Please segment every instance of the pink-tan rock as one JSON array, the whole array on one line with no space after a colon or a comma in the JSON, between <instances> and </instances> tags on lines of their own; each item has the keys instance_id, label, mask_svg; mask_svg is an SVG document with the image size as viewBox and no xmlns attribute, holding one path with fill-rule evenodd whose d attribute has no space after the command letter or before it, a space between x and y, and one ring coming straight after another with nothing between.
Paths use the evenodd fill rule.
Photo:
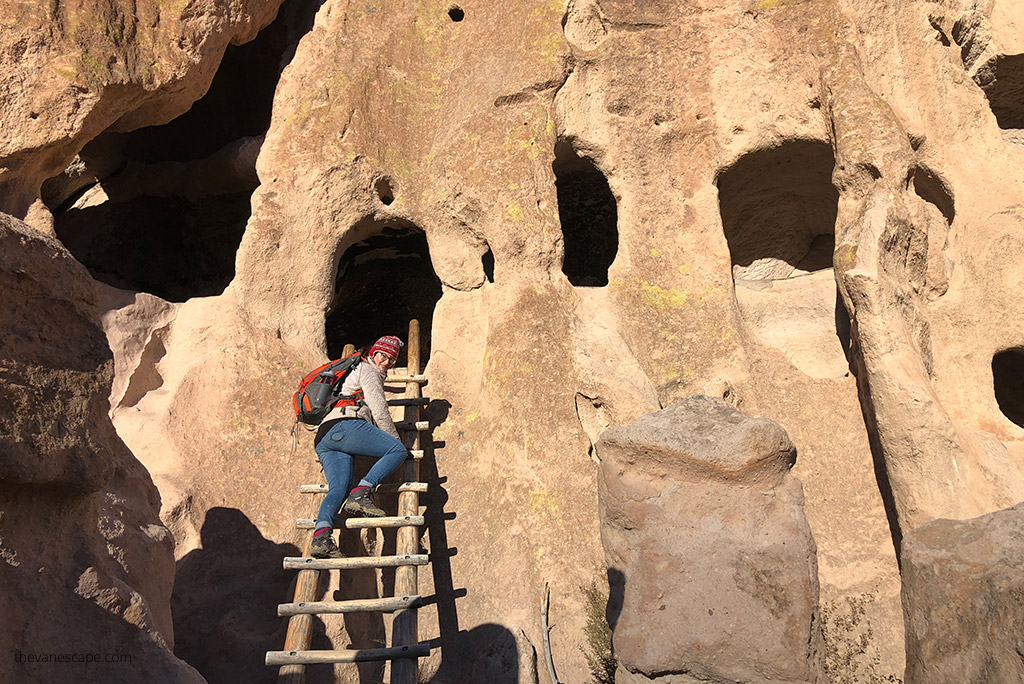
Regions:
<instances>
[{"instance_id":1,"label":"pink-tan rock","mask_svg":"<svg viewBox=\"0 0 1024 684\"><path fill-rule=\"evenodd\" d=\"M9 77L0 87L0 208L46 232L57 211L69 245L95 274L129 293L102 297L104 321L117 368L111 405L117 432L150 472L164 499L163 519L178 540L177 555L222 568L201 534L211 512L230 507L257 529L269 564L282 544L302 545L292 519L307 512L296 487L317 477L307 440L292 448L288 399L297 378L345 340L326 339L325 318L339 307L338 270L372 239L384 241L358 256L398 283L385 258L397 232L422 231L430 252L392 263L427 262L442 291L430 319L429 394L451 403L435 437L447 441L433 465L447 484L446 542L461 549L446 568L467 594L421 622L423 637L448 636L452 625L485 639L498 624L502 643L542 643L533 606L545 580L562 619L551 635L560 677L584 680L582 587L603 576L596 495L598 434L709 387L746 412L784 425L798 453L806 516L817 543L827 673L838 682L898 676L904 661L896 550L901 536L936 518L972 518L1024 500L1024 403L1011 370L1024 363L1018 259L1024 251L1021 135L1013 104L1020 86L1019 6L1010 0L864 3L850 0L752 0L739 4L600 1L488 3L323 2L276 84L272 119L255 162L259 180L237 256L206 209L172 225L200 255L232 263L213 289L154 290L185 271L163 258L146 212L160 192L198 203L207 191L253 187L243 148L230 147L204 161L130 165L112 149L82 150L95 136L168 121L204 92L227 43L247 40L274 15L278 2L213 0L199 4L149 3L97 10L82 3L12 7L0 49ZM62 477L61 455L36 458L28 430L8 464L27 483ZM380 640L386 625L335 622L324 628L331 644ZM4 300L13 321L24 319L18 358L48 325L14 299ZM461 674L470 650L450 642L423 670ZM222 648L256 652L276 636L261 626L259 645L235 628ZM162 282L108 281L120 260ZM76 465L91 488L109 476L110 465L89 461ZM77 393L93 413L106 411L107 385ZM200 633L221 618L197 608L180 627ZM338 591L384 593L385 583L368 577ZM213 572L191 564L197 593ZM351 535L343 543L357 553L372 541ZM241 578L229 591L242 598L255 590ZM82 424L78 407L55 423ZM213 663L196 641L190 659ZM855 603L857 619L830 618ZM119 194L133 211L117 211Z\"/></svg>"},{"instance_id":2,"label":"pink-tan rock","mask_svg":"<svg viewBox=\"0 0 1024 684\"><path fill-rule=\"evenodd\" d=\"M904 538L901 556L903 577L903 608L907 632L907 666L905 681L909 684L942 681L974 681L1003 682L1020 681L1024 676L1019 640L1024 624L1024 572L1021 567L1024 544L1022 529L1024 503L968 521L937 520L920 527Z\"/></svg>"},{"instance_id":3,"label":"pink-tan rock","mask_svg":"<svg viewBox=\"0 0 1024 684\"><path fill-rule=\"evenodd\" d=\"M749 417L719 400L698 395L641 417L629 426L606 429L596 446L601 462L600 490L603 541L611 588L609 611L614 650L621 671L616 679L629 682L674 681L673 676L698 680L760 682L815 682L822 676L823 648L818 617L818 585L814 542L804 514L801 483L789 473L796 457L786 432L770 420Z\"/></svg>"},{"instance_id":4,"label":"pink-tan rock","mask_svg":"<svg viewBox=\"0 0 1024 684\"><path fill-rule=\"evenodd\" d=\"M0 315L0 431L3 457L0 467L0 576L5 590L0 601L5 618L0 640L9 658L4 671L14 680L33 681L73 679L90 682L128 682L149 679L172 682L202 682L200 674L172 654L174 641L169 601L174 576L173 539L158 517L160 497L148 474L115 433L103 395L109 392L114 366L97 316L94 283L85 270L60 244L7 215L0 215L0 285L6 296Z\"/></svg>"}]
</instances>

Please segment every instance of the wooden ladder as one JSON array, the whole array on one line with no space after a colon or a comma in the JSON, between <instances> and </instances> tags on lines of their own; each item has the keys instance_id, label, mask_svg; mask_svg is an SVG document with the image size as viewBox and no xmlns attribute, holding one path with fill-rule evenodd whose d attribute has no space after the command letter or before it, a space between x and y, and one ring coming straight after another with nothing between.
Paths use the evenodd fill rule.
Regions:
<instances>
[{"instance_id":1,"label":"wooden ladder","mask_svg":"<svg viewBox=\"0 0 1024 684\"><path fill-rule=\"evenodd\" d=\"M401 434L413 437L402 441L410 448L411 457L403 463L401 484L379 484L377 492L398 494L398 515L378 518L345 518L345 529L397 528L396 555L330 559L314 559L309 556L316 513L328 489L321 471L321 484L301 485L300 492L313 495L310 507L310 518L296 520L297 528L310 530L301 557L286 557L283 561L284 568L298 570L293 603L279 604L278 615L290 617L283 651L267 651L266 665L280 666L278 684L302 684L307 664L357 663L375 661L391 661L391 684L416 684L419 657L429 656L431 645L418 643L417 609L423 601L418 589L418 568L431 562L428 555L420 553L419 532L425 521L420 512L419 495L427 492L428 485L420 481L420 459L434 450L429 422L420 420L420 410L430 401L422 396L421 387L427 381L420 373L419 322L412 319L409 326L407 370L405 374L388 376L386 385L405 385L404 398L387 401L390 406L404 406L404 420L395 424ZM310 650L314 615L360 612L394 613L391 647L353 650ZM395 567L394 597L337 601L315 601L322 571ZM355 348L348 344L342 355L352 354Z\"/></svg>"}]
</instances>

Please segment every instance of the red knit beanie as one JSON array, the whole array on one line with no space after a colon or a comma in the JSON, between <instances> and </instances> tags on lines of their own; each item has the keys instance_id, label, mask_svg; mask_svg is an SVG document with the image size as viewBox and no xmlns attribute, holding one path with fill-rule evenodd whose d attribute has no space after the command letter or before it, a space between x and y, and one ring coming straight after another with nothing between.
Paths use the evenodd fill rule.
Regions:
<instances>
[{"instance_id":1,"label":"red knit beanie","mask_svg":"<svg viewBox=\"0 0 1024 684\"><path fill-rule=\"evenodd\" d=\"M404 346L401 340L394 336L384 336L377 340L371 348L369 352L369 359L377 352L381 352L389 356L393 359L397 360L400 347Z\"/></svg>"}]
</instances>

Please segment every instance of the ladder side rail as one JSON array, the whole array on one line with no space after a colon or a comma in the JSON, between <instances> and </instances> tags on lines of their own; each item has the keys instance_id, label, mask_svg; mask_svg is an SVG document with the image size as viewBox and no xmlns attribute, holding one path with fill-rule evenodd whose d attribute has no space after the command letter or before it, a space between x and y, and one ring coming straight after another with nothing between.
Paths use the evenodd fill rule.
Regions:
<instances>
[{"instance_id":1,"label":"ladder side rail","mask_svg":"<svg viewBox=\"0 0 1024 684\"><path fill-rule=\"evenodd\" d=\"M392 648L401 648L418 644L418 630L417 609L411 608L396 613L393 621L392 632ZM395 596L418 595L418 568L414 565L395 568ZM413 318L409 324L407 373L412 379L420 375L420 337L419 322ZM391 661L391 684L417 684L418 661L414 658ZM415 527L402 527L397 532L396 555L415 555L420 552L419 543L420 528ZM400 492L398 496L398 516L419 515L419 494L415 492ZM409 458L404 462L402 478L404 482L418 482L420 478L419 460ZM405 422L416 424L420 418L420 405L411 402L405 409L404 416ZM416 381L406 383L405 399L417 399L421 397L421 383ZM417 431L413 433L412 449L420 450L421 446L421 433Z\"/></svg>"},{"instance_id":2,"label":"ladder side rail","mask_svg":"<svg viewBox=\"0 0 1024 684\"><path fill-rule=\"evenodd\" d=\"M312 638L313 615L303 614L290 617L285 639L284 652L309 650ZM320 569L303 569L297 573L293 602L301 603L315 600L320 580ZM294 663L280 666L278 677L278 684L305 684L305 664ZM312 498L310 505L310 517L315 519L326 493L316 493ZM303 556L309 556L312 539L312 530L307 536L303 551ZM356 350L353 344L346 344L343 351L343 357L351 355ZM319 480L321 484L326 484L325 475L321 469Z\"/></svg>"}]
</instances>

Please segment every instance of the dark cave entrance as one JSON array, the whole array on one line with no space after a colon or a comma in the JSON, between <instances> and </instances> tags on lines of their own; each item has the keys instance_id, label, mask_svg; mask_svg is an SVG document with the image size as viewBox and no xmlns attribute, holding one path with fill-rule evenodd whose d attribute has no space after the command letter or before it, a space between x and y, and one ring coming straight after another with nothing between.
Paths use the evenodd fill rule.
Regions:
<instances>
[{"instance_id":1,"label":"dark cave entrance","mask_svg":"<svg viewBox=\"0 0 1024 684\"><path fill-rule=\"evenodd\" d=\"M345 344L352 343L358 348L370 345L382 335L395 335L407 342L409 320L414 318L420 321L421 337L421 367L427 363L431 348L431 324L434 308L442 293L441 283L432 268L426 235L412 224L392 221L384 224L368 221L354 231L359 235L370 235L345 249L340 259L335 277L334 298L326 319L325 330L329 358L340 358ZM406 365L405 347L397 365Z\"/></svg>"},{"instance_id":2,"label":"dark cave entrance","mask_svg":"<svg viewBox=\"0 0 1024 684\"><path fill-rule=\"evenodd\" d=\"M834 234L839 196L830 179L835 162L831 146L814 141L791 141L774 148L752 152L721 173L717 181L722 221L732 261L734 277L738 280L777 280L831 268L834 248Z\"/></svg>"},{"instance_id":3,"label":"dark cave entrance","mask_svg":"<svg viewBox=\"0 0 1024 684\"><path fill-rule=\"evenodd\" d=\"M1024 347L1018 347L1004 350L995 354L992 360L992 364L994 392L997 403L1002 413L1012 422L1018 426L1024 428Z\"/></svg>"},{"instance_id":4,"label":"dark cave entrance","mask_svg":"<svg viewBox=\"0 0 1024 684\"><path fill-rule=\"evenodd\" d=\"M792 140L772 148L754 150L720 173L717 179L722 224L731 259L737 305L747 328L765 345L781 351L796 368L812 378L839 378L849 373L849 318L837 290L833 270L834 235L839 196L830 179L835 161L831 147L822 141Z\"/></svg>"},{"instance_id":5,"label":"dark cave entrance","mask_svg":"<svg viewBox=\"0 0 1024 684\"><path fill-rule=\"evenodd\" d=\"M1024 129L1024 54L999 56L979 69L975 78L989 100L991 109L997 120L999 127L1003 129Z\"/></svg>"},{"instance_id":6,"label":"dark cave entrance","mask_svg":"<svg viewBox=\"0 0 1024 684\"><path fill-rule=\"evenodd\" d=\"M229 45L207 93L186 112L167 124L125 132L106 131L84 147L67 171L43 184L43 198L53 215L58 238L97 280L122 289L144 291L172 301L220 294L234 276L235 255L250 214L250 196L259 184L254 163L270 121L273 98L281 71L290 60L300 37L310 30L321 1L285 0L275 20L246 45Z\"/></svg>"},{"instance_id":7,"label":"dark cave entrance","mask_svg":"<svg viewBox=\"0 0 1024 684\"><path fill-rule=\"evenodd\" d=\"M555 147L555 158L552 167L555 174L559 217L563 235L564 254L562 270L573 286L599 287L608 285L608 270L615 258L618 250L617 203L606 178L590 161L577 155L569 144L560 141Z\"/></svg>"}]
</instances>

